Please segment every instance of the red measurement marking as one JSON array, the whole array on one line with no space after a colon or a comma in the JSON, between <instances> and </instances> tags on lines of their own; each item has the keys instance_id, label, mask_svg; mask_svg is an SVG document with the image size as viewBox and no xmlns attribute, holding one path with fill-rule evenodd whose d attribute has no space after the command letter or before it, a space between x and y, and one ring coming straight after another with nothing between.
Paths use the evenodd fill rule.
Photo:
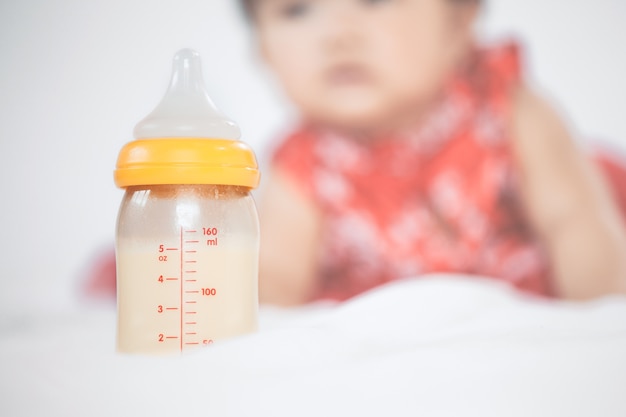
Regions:
<instances>
[{"instance_id":1,"label":"red measurement marking","mask_svg":"<svg viewBox=\"0 0 626 417\"><path fill-rule=\"evenodd\" d=\"M166 248L167 251L176 251L179 249L177 248Z\"/></svg>"},{"instance_id":2,"label":"red measurement marking","mask_svg":"<svg viewBox=\"0 0 626 417\"><path fill-rule=\"evenodd\" d=\"M197 345L200 343L198 342L186 342L185 345Z\"/></svg>"},{"instance_id":3,"label":"red measurement marking","mask_svg":"<svg viewBox=\"0 0 626 417\"><path fill-rule=\"evenodd\" d=\"M183 255L186 253L193 253L190 249L185 250L183 243L187 244L192 243L198 243L198 241L188 240L184 240L183 235L183 230L181 227L180 232L180 246L181 250L180 259L180 278L181 276L180 285L180 350L183 351L183 339L184 325L190 324L188 322L184 322L183 319L184 315L189 313L186 311L184 311L183 294L189 294L189 291L184 291L185 288L183 284L187 281L184 274L196 273L193 271L184 271L184 265L192 263L187 260L185 260ZM196 230L185 230L184 233L196 233ZM186 345L190 344L185 342L185 346ZM183 283L183 279L185 280Z\"/></svg>"},{"instance_id":4,"label":"red measurement marking","mask_svg":"<svg viewBox=\"0 0 626 417\"><path fill-rule=\"evenodd\" d=\"M178 339L178 336L166 336L166 339Z\"/></svg>"},{"instance_id":5,"label":"red measurement marking","mask_svg":"<svg viewBox=\"0 0 626 417\"><path fill-rule=\"evenodd\" d=\"M193 311L187 311L189 312L185 312L185 314L190 314L188 315L197 314L197 312Z\"/></svg>"},{"instance_id":6,"label":"red measurement marking","mask_svg":"<svg viewBox=\"0 0 626 417\"><path fill-rule=\"evenodd\" d=\"M175 311L173 310L178 310L178 307L169 307L171 308L166 308L166 310Z\"/></svg>"},{"instance_id":7,"label":"red measurement marking","mask_svg":"<svg viewBox=\"0 0 626 417\"><path fill-rule=\"evenodd\" d=\"M182 323L183 319L183 312L185 315L194 314L196 312L184 312L182 308L181 308L181 351L182 349L182 337L183 327ZM181 275L182 277L183 264L194 264L198 262L192 260L188 260L184 261L181 253ZM188 244L196 244L200 242L197 240L186 240L185 243ZM188 249L183 252L192 254L197 252L196 250ZM188 274L194 274L198 271L192 270L186 270L185 273ZM195 325L197 322L185 322L186 325ZM199 291L183 291L188 294L196 293ZM187 230L186 233L196 233L196 230ZM182 307L182 297L183 289L181 284L181 307ZM185 345L192 345L197 343L185 342ZM185 279L185 282L193 282L189 279ZM182 247L182 233L181 235L181 249ZM187 334L194 334L189 332Z\"/></svg>"},{"instance_id":8,"label":"red measurement marking","mask_svg":"<svg viewBox=\"0 0 626 417\"><path fill-rule=\"evenodd\" d=\"M198 323L196 322L185 322L186 325L195 325Z\"/></svg>"},{"instance_id":9,"label":"red measurement marking","mask_svg":"<svg viewBox=\"0 0 626 417\"><path fill-rule=\"evenodd\" d=\"M194 332L187 332L184 334L189 335L195 335L198 333Z\"/></svg>"},{"instance_id":10,"label":"red measurement marking","mask_svg":"<svg viewBox=\"0 0 626 417\"><path fill-rule=\"evenodd\" d=\"M180 285L180 343L179 348L182 353L183 347L183 289L183 233L183 229L181 226L180 233L180 247L181 251L180 256L180 278L181 276Z\"/></svg>"},{"instance_id":11,"label":"red measurement marking","mask_svg":"<svg viewBox=\"0 0 626 417\"><path fill-rule=\"evenodd\" d=\"M185 303L190 304L194 304L198 302L196 301L186 301Z\"/></svg>"},{"instance_id":12,"label":"red measurement marking","mask_svg":"<svg viewBox=\"0 0 626 417\"><path fill-rule=\"evenodd\" d=\"M171 278L166 278L167 281L175 281L179 279L177 278L173 278L173 277Z\"/></svg>"},{"instance_id":13,"label":"red measurement marking","mask_svg":"<svg viewBox=\"0 0 626 417\"><path fill-rule=\"evenodd\" d=\"M197 282L197 280L195 279L188 279L184 281L188 282Z\"/></svg>"}]
</instances>

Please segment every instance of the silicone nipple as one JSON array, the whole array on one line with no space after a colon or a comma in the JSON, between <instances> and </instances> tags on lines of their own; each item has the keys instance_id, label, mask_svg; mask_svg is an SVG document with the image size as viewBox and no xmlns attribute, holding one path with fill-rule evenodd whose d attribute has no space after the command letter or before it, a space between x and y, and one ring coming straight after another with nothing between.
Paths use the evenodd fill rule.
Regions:
<instances>
[{"instance_id":1,"label":"silicone nipple","mask_svg":"<svg viewBox=\"0 0 626 417\"><path fill-rule=\"evenodd\" d=\"M161 138L213 138L237 140L240 138L240 130L238 126L219 111L209 96L203 83L201 60L199 53L190 49L182 49L175 56L173 60L173 69L169 88L161 101L151 113L136 125L134 132L135 139Z\"/></svg>"}]
</instances>

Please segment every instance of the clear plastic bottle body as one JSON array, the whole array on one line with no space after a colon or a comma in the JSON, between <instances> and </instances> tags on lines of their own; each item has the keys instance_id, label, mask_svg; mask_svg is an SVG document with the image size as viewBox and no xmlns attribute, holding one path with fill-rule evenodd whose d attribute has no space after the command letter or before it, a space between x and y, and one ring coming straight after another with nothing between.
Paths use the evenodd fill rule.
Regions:
<instances>
[{"instance_id":1,"label":"clear plastic bottle body","mask_svg":"<svg viewBox=\"0 0 626 417\"><path fill-rule=\"evenodd\" d=\"M219 185L157 185L153 186L136 186L127 188L118 216L116 241L118 308L117 351L131 353L170 353L211 344L215 341L252 332L257 329L258 286L259 222L254 201L247 187Z\"/></svg>"}]
</instances>

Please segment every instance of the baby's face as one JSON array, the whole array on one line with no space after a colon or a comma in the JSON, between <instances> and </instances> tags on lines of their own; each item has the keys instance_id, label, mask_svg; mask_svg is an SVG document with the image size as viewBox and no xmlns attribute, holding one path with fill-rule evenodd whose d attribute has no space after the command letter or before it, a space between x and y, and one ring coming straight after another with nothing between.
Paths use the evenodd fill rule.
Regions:
<instances>
[{"instance_id":1,"label":"baby's face","mask_svg":"<svg viewBox=\"0 0 626 417\"><path fill-rule=\"evenodd\" d=\"M308 119L327 126L358 131L393 129L411 122L436 96L445 81L458 64L471 41L472 23L475 7L462 6L451 0L259 0L256 16L258 34L263 55L290 97L304 116Z\"/></svg>"}]
</instances>

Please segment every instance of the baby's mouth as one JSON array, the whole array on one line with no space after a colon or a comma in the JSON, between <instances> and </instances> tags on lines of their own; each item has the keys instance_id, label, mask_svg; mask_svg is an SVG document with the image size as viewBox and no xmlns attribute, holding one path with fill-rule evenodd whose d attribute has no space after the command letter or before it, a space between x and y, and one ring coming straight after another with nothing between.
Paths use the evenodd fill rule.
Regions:
<instances>
[{"instance_id":1,"label":"baby's mouth","mask_svg":"<svg viewBox=\"0 0 626 417\"><path fill-rule=\"evenodd\" d=\"M354 64L342 64L333 66L328 70L326 71L325 78L329 84L337 86L357 86L370 83L372 80L371 74L362 65Z\"/></svg>"}]
</instances>

